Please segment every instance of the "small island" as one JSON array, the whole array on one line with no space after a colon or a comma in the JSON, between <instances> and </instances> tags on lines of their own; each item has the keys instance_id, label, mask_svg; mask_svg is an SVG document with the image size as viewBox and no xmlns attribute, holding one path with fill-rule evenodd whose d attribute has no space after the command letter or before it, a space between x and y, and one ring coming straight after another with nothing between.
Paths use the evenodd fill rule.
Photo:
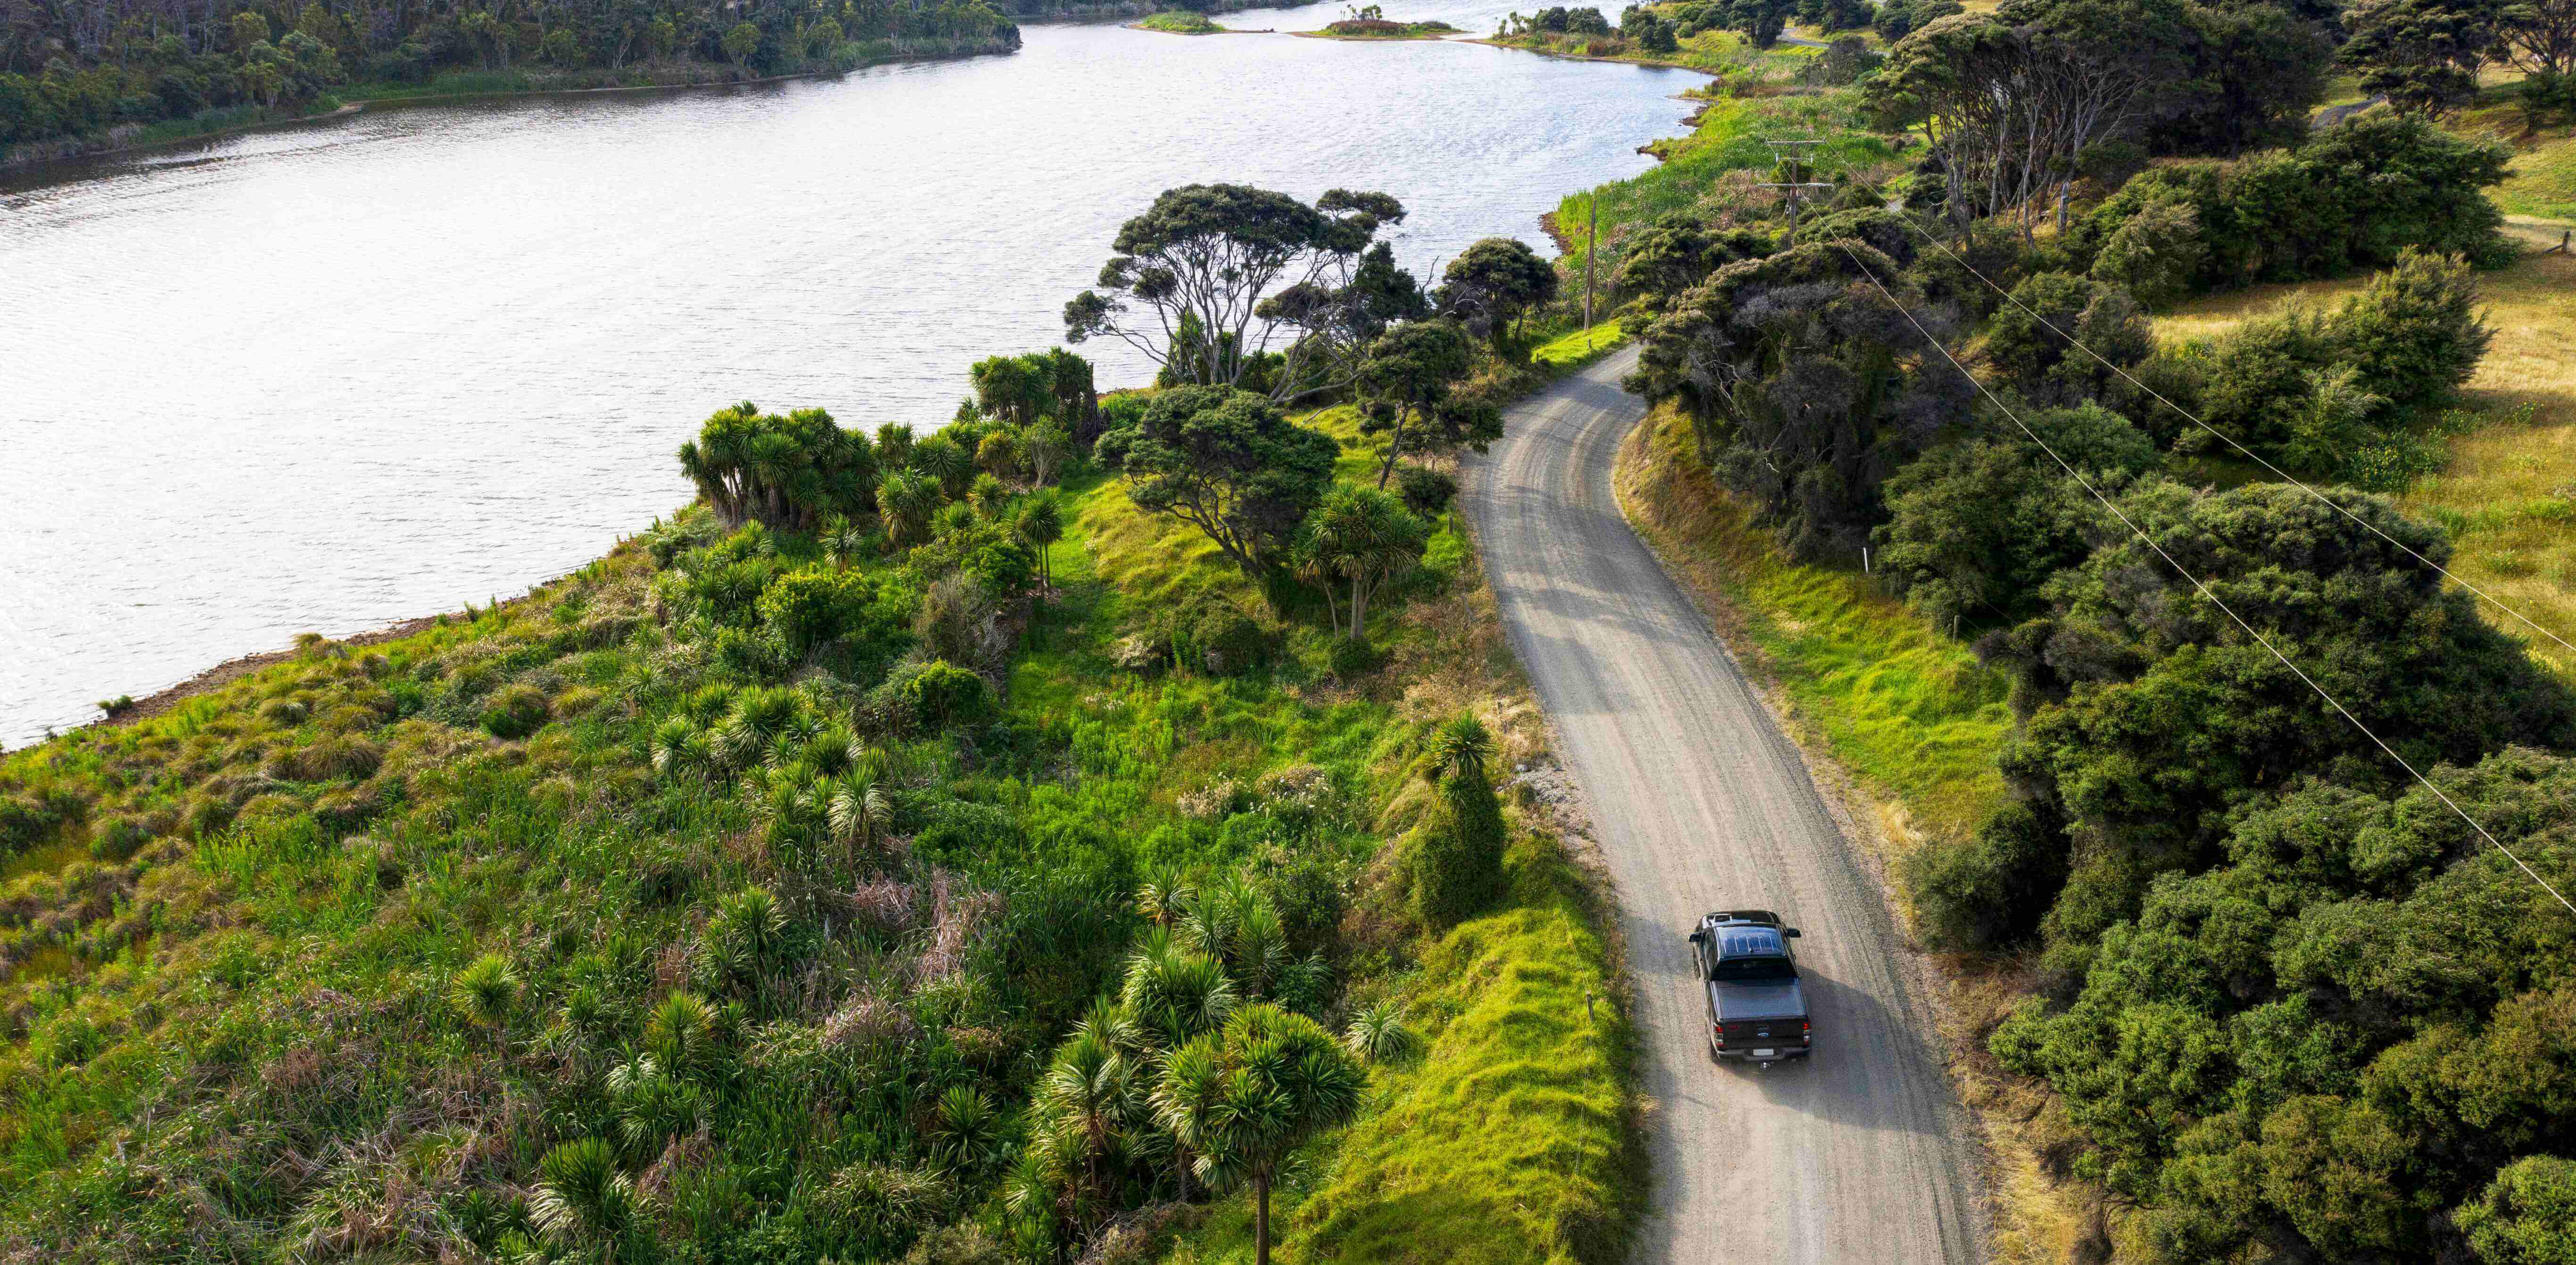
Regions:
<instances>
[{"instance_id":1,"label":"small island","mask_svg":"<svg viewBox=\"0 0 2576 1265\"><path fill-rule=\"evenodd\" d=\"M1153 14L1131 25L1132 29L1139 29L1186 35L1200 35L1230 33L1228 29L1213 22L1205 13L1191 10L1168 10Z\"/></svg>"},{"instance_id":2,"label":"small island","mask_svg":"<svg viewBox=\"0 0 2576 1265\"><path fill-rule=\"evenodd\" d=\"M1314 38L1370 40L1438 39L1462 33L1461 29L1441 21L1401 22L1385 18L1381 5L1372 4L1362 7L1345 7L1345 19L1332 22L1321 30L1295 33Z\"/></svg>"}]
</instances>

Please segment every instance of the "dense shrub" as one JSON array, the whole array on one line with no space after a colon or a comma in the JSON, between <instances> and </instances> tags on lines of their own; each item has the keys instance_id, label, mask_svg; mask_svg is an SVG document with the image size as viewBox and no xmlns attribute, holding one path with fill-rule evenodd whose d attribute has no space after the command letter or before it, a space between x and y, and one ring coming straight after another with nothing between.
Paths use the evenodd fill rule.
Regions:
<instances>
[{"instance_id":1,"label":"dense shrub","mask_svg":"<svg viewBox=\"0 0 2576 1265\"><path fill-rule=\"evenodd\" d=\"M980 675L942 660L933 660L902 675L898 685L901 697L921 724L935 729L977 724L987 716L992 701L990 688Z\"/></svg>"},{"instance_id":2,"label":"dense shrub","mask_svg":"<svg viewBox=\"0 0 2576 1265\"><path fill-rule=\"evenodd\" d=\"M1445 723L1432 733L1425 771L1435 789L1434 805L1407 841L1405 854L1412 911L1422 925L1436 934L1482 911L1501 895L1503 884L1502 858L1508 832L1484 765L1491 752L1491 737L1480 722L1468 716Z\"/></svg>"},{"instance_id":3,"label":"dense shrub","mask_svg":"<svg viewBox=\"0 0 2576 1265\"><path fill-rule=\"evenodd\" d=\"M2049 1079L2097 1149L2078 1157L2077 1170L2157 1203L2145 1226L2169 1259L2225 1260L2257 1242L2322 1259L2417 1259L2544 1260L2563 1241L2570 1200L2562 1123L2576 1094L2576 997L2558 968L2566 946L2566 910L2424 787L2390 798L2319 785L2244 814L2227 838L2221 865L2156 881L2133 916L2106 927L2069 1005L2029 1004L1993 1036L1993 1050L2011 1068ZM2519 749L2432 774L2444 793L2541 874L2563 883L2576 873L2576 764Z\"/></svg>"},{"instance_id":4,"label":"dense shrub","mask_svg":"<svg viewBox=\"0 0 2576 1265\"><path fill-rule=\"evenodd\" d=\"M2353 718L2385 738L2418 767L2471 762L2510 743L2560 744L2576 737L2576 699L2516 643L2478 620L2473 600L2445 586L2415 555L2442 563L2450 550L2438 530L2405 520L2378 498L2329 490L2330 505L2296 487L2261 484L2209 495L2150 478L2125 497L2124 510L2163 550L2341 703L2332 707L2141 542L2116 537L2049 585L2051 612L1979 647L2016 676L2015 705L2029 719L2000 757L2008 778L2063 816L2083 845L2069 899L2097 866L2111 887L2084 889L2091 904L2058 920L2070 944L2132 912L2147 877L2207 863L2234 810L2313 777L2382 790L2404 775L2374 749L2354 741Z\"/></svg>"},{"instance_id":5,"label":"dense shrub","mask_svg":"<svg viewBox=\"0 0 2576 1265\"><path fill-rule=\"evenodd\" d=\"M2121 401L2134 393L2117 371L2133 369L2156 350L2152 326L2135 300L2117 286L2060 272L2040 272L2011 289L2011 302L1997 309L1989 323L1983 355L2001 379L2033 402L2052 405L2071 404L2086 400Z\"/></svg>"},{"instance_id":6,"label":"dense shrub","mask_svg":"<svg viewBox=\"0 0 2576 1265\"><path fill-rule=\"evenodd\" d=\"M1397 479L1399 493L1408 509L1427 519L1435 519L1448 510L1459 488L1455 478L1443 472L1406 464L1398 468Z\"/></svg>"},{"instance_id":7,"label":"dense shrub","mask_svg":"<svg viewBox=\"0 0 2576 1265\"><path fill-rule=\"evenodd\" d=\"M810 567L777 578L762 589L756 606L764 622L799 653L887 621L880 605L884 597L877 581L859 572Z\"/></svg>"},{"instance_id":8,"label":"dense shrub","mask_svg":"<svg viewBox=\"0 0 2576 1265\"><path fill-rule=\"evenodd\" d=\"M480 727L494 736L507 739L523 738L543 725L551 717L546 695L533 685L521 683L504 686L490 697L479 718Z\"/></svg>"},{"instance_id":9,"label":"dense shrub","mask_svg":"<svg viewBox=\"0 0 2576 1265\"><path fill-rule=\"evenodd\" d=\"M2476 288L2464 260L2407 251L2366 290L2327 313L2295 308L2249 319L2215 339L2177 349L2175 360L2187 378L2203 423L2291 469L2334 475L2346 474L2355 458L2378 444L2389 430L2411 421L2418 411L2448 404L2473 372L2492 335L2476 309ZM2186 453L2220 446L2215 436L2185 431L2178 446Z\"/></svg>"},{"instance_id":10,"label":"dense shrub","mask_svg":"<svg viewBox=\"0 0 2576 1265\"><path fill-rule=\"evenodd\" d=\"M2317 133L2295 150L2272 151L2240 162L2199 161L2156 167L2134 177L2075 226L2070 245L2087 267L2098 262L2112 239L2149 209L2170 221L2176 207L2189 207L2204 249L2192 280L2196 288L2227 288L2263 281L2296 281L2394 263L2407 248L2462 255L2482 267L2502 266L2514 253L2500 234L2501 214L2482 191L2504 180L2510 152L2498 144L2455 137L2419 118L2365 116Z\"/></svg>"},{"instance_id":11,"label":"dense shrub","mask_svg":"<svg viewBox=\"0 0 2576 1265\"><path fill-rule=\"evenodd\" d=\"M2033 803L2015 802L2001 807L1966 844L1925 848L1910 858L1907 882L1915 903L1918 924L1935 947L1976 950L2001 949L2034 937L2066 879L2066 858L2055 827Z\"/></svg>"},{"instance_id":12,"label":"dense shrub","mask_svg":"<svg viewBox=\"0 0 2576 1265\"><path fill-rule=\"evenodd\" d=\"M1906 599L1944 628L2016 623L2045 610L2044 585L2059 572L2080 564L2096 543L2118 528L2114 519L2017 427L1997 427L1998 434L1940 447L1897 472L1885 487L1890 522L1876 530L1877 568ZM2023 418L2050 448L2104 492L2114 495L2161 462L2150 438L2117 415L2090 404L2076 409L2040 411Z\"/></svg>"}]
</instances>

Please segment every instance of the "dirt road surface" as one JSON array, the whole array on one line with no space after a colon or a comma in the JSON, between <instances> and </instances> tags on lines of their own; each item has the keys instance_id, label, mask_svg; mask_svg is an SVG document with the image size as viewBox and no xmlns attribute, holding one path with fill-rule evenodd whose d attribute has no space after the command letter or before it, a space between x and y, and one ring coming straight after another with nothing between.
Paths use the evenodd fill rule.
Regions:
<instances>
[{"instance_id":1,"label":"dirt road surface","mask_svg":"<svg viewBox=\"0 0 2576 1265\"><path fill-rule=\"evenodd\" d=\"M1982 1260L1985 1229L1968 1126L1936 1051L1931 1009L1904 963L1908 950L1875 883L1835 824L1796 751L1701 616L1626 525L1612 494L1613 455L1643 406L1616 386L1635 353L1612 356L1515 409L1503 440L1469 468L1467 504L1509 637L1557 731L1557 751L1583 790L1617 893L1637 991L1654 1187L1635 1259L1647 1262L1749 1260L1798 1265L1928 1265ZM1815 1055L1766 1070L1711 1061L1685 933L1698 916L1716 908L1772 908L1805 933L1797 943L1818 1042Z\"/></svg>"}]
</instances>

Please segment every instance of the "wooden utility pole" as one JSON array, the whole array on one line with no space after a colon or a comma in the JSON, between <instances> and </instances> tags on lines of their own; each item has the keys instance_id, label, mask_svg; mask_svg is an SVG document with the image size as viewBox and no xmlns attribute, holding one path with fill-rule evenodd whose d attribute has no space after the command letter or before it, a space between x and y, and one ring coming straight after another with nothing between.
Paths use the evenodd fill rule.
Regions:
<instances>
[{"instance_id":1,"label":"wooden utility pole","mask_svg":"<svg viewBox=\"0 0 2576 1265\"><path fill-rule=\"evenodd\" d=\"M1584 329L1588 333L1593 323L1594 289L1594 263L1597 252L1597 207L1599 192L1597 188L1587 201L1588 213L1588 228L1585 276Z\"/></svg>"},{"instance_id":2,"label":"wooden utility pole","mask_svg":"<svg viewBox=\"0 0 2576 1265\"><path fill-rule=\"evenodd\" d=\"M1801 178L1807 174L1805 159L1783 152L1803 146L1814 146L1824 143L1822 139L1799 138L1774 139L1766 137L1762 142L1774 150L1775 167L1786 168L1785 174L1791 177L1789 181L1765 183L1757 186L1785 191L1789 213L1789 227L1782 249L1794 248L1802 196L1805 190L1816 189L1830 190L1837 187L1830 183L1806 181Z\"/></svg>"}]
</instances>

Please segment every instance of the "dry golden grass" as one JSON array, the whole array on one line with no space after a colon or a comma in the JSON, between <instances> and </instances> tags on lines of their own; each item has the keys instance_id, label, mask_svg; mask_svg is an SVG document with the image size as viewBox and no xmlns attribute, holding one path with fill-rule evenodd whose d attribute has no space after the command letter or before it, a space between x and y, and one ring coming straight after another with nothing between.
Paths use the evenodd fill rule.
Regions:
<instances>
[{"instance_id":1,"label":"dry golden grass","mask_svg":"<svg viewBox=\"0 0 2576 1265\"><path fill-rule=\"evenodd\" d=\"M2576 643L2576 258L2561 254L2526 257L2507 269L2479 277L2495 338L2467 392L2467 404L2500 420L2449 442L2448 467L2400 499L2407 512L2442 523L2455 539L2454 573L2557 636ZM2157 322L2167 336L2207 336L2288 301L2325 302L2367 285L2366 278L2263 287L2195 302ZM2537 654L2563 671L2576 675L2576 655L2491 606L2488 615L2500 627L2535 644Z\"/></svg>"}]
</instances>

